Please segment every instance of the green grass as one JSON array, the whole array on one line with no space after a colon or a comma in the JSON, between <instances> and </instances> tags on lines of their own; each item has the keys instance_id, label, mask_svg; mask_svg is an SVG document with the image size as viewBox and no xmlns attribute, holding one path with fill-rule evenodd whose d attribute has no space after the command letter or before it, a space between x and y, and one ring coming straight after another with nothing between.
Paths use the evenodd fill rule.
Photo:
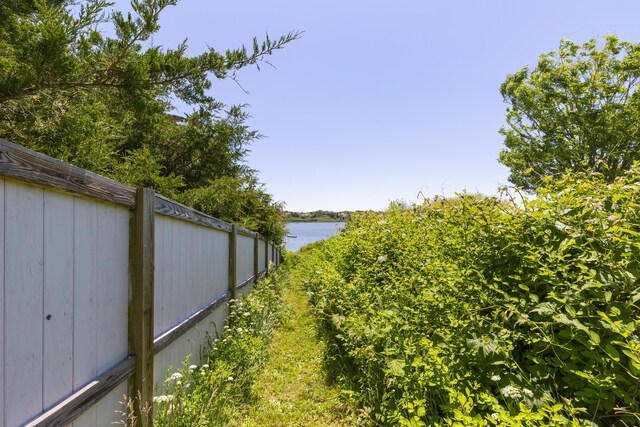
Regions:
<instances>
[{"instance_id":1,"label":"green grass","mask_svg":"<svg viewBox=\"0 0 640 427\"><path fill-rule=\"evenodd\" d=\"M283 291L282 302L286 313L284 323L273 335L266 363L261 373L253 384L252 393L256 400L229 424L247 427L258 426L340 426L357 424L357 419L341 402L339 390L327 385L322 367L324 346L317 338L313 319L310 313L306 296L294 285L287 283Z\"/></svg>"}]
</instances>

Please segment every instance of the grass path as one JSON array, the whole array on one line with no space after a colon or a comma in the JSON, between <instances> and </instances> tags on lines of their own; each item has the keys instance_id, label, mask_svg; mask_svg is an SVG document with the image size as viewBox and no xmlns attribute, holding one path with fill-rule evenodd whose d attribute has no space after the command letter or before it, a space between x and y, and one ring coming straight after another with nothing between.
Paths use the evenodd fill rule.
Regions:
<instances>
[{"instance_id":1,"label":"grass path","mask_svg":"<svg viewBox=\"0 0 640 427\"><path fill-rule=\"evenodd\" d=\"M287 284L283 292L283 301L286 319L282 326L274 333L267 361L263 371L253 386L253 390L256 400L233 425L248 427L291 426L344 426L353 425L340 402L338 390L325 384L322 363L323 343L317 340L311 315L306 297L300 290Z\"/></svg>"}]
</instances>

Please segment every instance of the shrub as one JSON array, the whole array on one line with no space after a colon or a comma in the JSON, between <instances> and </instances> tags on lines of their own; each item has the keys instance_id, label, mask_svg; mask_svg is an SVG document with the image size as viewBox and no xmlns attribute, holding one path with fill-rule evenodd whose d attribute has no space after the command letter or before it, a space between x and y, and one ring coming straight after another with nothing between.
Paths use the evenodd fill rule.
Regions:
<instances>
[{"instance_id":1,"label":"shrub","mask_svg":"<svg viewBox=\"0 0 640 427\"><path fill-rule=\"evenodd\" d=\"M326 363L333 378L343 384L375 424L400 425L454 424L471 425L631 425L640 423L640 286L640 166L608 184L598 175L570 174L540 190L535 200L518 200L505 191L503 199L463 194L454 199L436 199L410 209L392 205L386 213L355 215L340 235L302 252L295 271L305 283L327 346Z\"/></svg>"}]
</instances>

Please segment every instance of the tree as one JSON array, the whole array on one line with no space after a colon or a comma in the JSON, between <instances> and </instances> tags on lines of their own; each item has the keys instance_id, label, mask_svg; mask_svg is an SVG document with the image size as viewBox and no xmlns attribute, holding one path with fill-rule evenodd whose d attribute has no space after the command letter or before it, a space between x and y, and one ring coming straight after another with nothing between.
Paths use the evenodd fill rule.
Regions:
<instances>
[{"instance_id":1,"label":"tree","mask_svg":"<svg viewBox=\"0 0 640 427\"><path fill-rule=\"evenodd\" d=\"M634 160L639 160L640 95L637 91L640 77L640 44L620 41L617 36L607 35L601 48L594 38L581 46L567 40L561 41L558 52L550 52L540 56L536 68L531 71L526 66L508 77L499 89L507 105L507 125L499 131L504 135L506 148L500 152L500 161L511 169L510 181L529 190L536 189L544 176L559 176L567 170L600 172L609 181L630 168Z\"/></svg>"},{"instance_id":2,"label":"tree","mask_svg":"<svg viewBox=\"0 0 640 427\"><path fill-rule=\"evenodd\" d=\"M132 15L114 11L107 0L31 0L0 2L0 136L14 142L56 158L134 186L146 186L182 201L186 191L207 187L224 178L215 188L234 182L230 188L241 189L235 180L246 181L255 191L265 193L260 202L278 207L261 185L255 185L255 173L245 162L248 146L261 136L246 125L247 114L242 106L226 106L208 94L214 79L235 78L237 70L264 61L266 57L300 36L300 32L292 32L275 40L266 37L263 43L254 38L252 49L241 48L220 53L212 48L195 56L188 56L186 41L172 49L164 49L144 43L159 29L159 14L179 0L131 0ZM174 104L177 100L193 110L185 117L175 116ZM264 236L277 241L282 235L271 226L258 231L271 233ZM248 218L261 215L262 206L253 210L247 205L243 211ZM275 214L278 209L267 209L275 215L268 220L276 224L282 221L282 214ZM105 36L99 29L113 26L115 37Z\"/></svg>"}]
</instances>

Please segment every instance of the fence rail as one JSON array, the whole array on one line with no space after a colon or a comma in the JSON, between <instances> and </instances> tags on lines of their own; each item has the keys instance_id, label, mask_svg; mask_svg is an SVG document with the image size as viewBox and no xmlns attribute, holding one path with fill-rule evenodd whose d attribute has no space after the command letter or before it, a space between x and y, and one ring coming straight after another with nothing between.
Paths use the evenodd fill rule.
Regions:
<instances>
[{"instance_id":1,"label":"fence rail","mask_svg":"<svg viewBox=\"0 0 640 427\"><path fill-rule=\"evenodd\" d=\"M216 333L227 315L229 299L250 291L251 285L266 274L270 264L279 265L280 249L257 233L209 216L146 189L136 189L56 160L0 139L0 246L5 256L0 258L0 310L0 340L4 347L0 354L0 426L110 425L124 395L142 397L142 404L152 401L154 385L161 383L169 366L179 366L190 353L195 364L202 340Z\"/></svg>"}]
</instances>

